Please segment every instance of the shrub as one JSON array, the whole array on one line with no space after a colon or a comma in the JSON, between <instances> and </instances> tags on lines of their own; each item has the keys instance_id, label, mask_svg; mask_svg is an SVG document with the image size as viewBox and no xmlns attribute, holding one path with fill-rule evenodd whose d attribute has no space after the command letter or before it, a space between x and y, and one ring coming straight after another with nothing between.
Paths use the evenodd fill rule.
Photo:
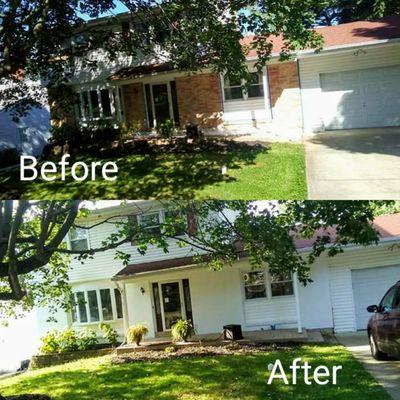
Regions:
<instances>
[{"instance_id":1,"label":"shrub","mask_svg":"<svg viewBox=\"0 0 400 400\"><path fill-rule=\"evenodd\" d=\"M40 348L40 353L45 355L50 354L58 353L59 351L58 336L58 331L54 330L55 331L49 332L43 337L41 339L42 344Z\"/></svg>"},{"instance_id":2,"label":"shrub","mask_svg":"<svg viewBox=\"0 0 400 400\"><path fill-rule=\"evenodd\" d=\"M96 332L93 330L87 328L78 333L78 346L79 350L89 350L95 348L98 344L98 338Z\"/></svg>"},{"instance_id":3,"label":"shrub","mask_svg":"<svg viewBox=\"0 0 400 400\"><path fill-rule=\"evenodd\" d=\"M164 349L165 353L172 354L170 353L174 353L176 352L176 348L173 346L168 346Z\"/></svg>"},{"instance_id":4,"label":"shrub","mask_svg":"<svg viewBox=\"0 0 400 400\"><path fill-rule=\"evenodd\" d=\"M102 332L103 333L103 337L107 343L110 343L114 348L118 343L118 335L117 331L108 324L107 324L103 322L99 324L99 328Z\"/></svg>"},{"instance_id":5,"label":"shrub","mask_svg":"<svg viewBox=\"0 0 400 400\"><path fill-rule=\"evenodd\" d=\"M159 136L166 139L172 138L172 137L176 131L176 129L174 123L171 119L167 119L166 121L158 124L156 128L156 131Z\"/></svg>"},{"instance_id":6,"label":"shrub","mask_svg":"<svg viewBox=\"0 0 400 400\"><path fill-rule=\"evenodd\" d=\"M0 149L0 168L3 168L13 166L19 164L20 160L20 154L17 148L13 147L7 147Z\"/></svg>"},{"instance_id":7,"label":"shrub","mask_svg":"<svg viewBox=\"0 0 400 400\"><path fill-rule=\"evenodd\" d=\"M140 346L140 342L141 342L143 337L148 333L148 329L146 325L140 324L129 327L126 333L127 340L130 344L134 343L138 346Z\"/></svg>"},{"instance_id":8,"label":"shrub","mask_svg":"<svg viewBox=\"0 0 400 400\"><path fill-rule=\"evenodd\" d=\"M171 331L172 339L174 342L181 341L186 342L188 338L195 334L195 332L192 323L190 322L192 321L179 319L173 326Z\"/></svg>"},{"instance_id":9,"label":"shrub","mask_svg":"<svg viewBox=\"0 0 400 400\"><path fill-rule=\"evenodd\" d=\"M71 328L67 328L60 332L57 337L59 349L59 353L63 353L76 351L79 349L79 345L78 336L75 331Z\"/></svg>"}]
</instances>

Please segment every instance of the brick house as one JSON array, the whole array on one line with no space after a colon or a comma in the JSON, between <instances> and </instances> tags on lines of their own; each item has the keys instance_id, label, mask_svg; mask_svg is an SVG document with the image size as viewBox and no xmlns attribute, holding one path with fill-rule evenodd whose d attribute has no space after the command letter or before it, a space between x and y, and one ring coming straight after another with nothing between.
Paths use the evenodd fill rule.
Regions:
<instances>
[{"instance_id":1,"label":"brick house","mask_svg":"<svg viewBox=\"0 0 400 400\"><path fill-rule=\"evenodd\" d=\"M230 133L249 133L256 132L282 140L300 140L303 133L339 129L391 126L400 125L400 15L375 21L363 21L318 29L325 41L325 48L317 54L314 50L299 51L287 62L279 62L279 54L283 44L280 37L273 38L272 58L262 72L257 72L254 67L257 57L254 51L248 54L248 64L251 75L249 90L242 90L242 82L229 82L229 79L206 70L196 74L189 74L172 70L167 63L161 64L143 60L139 65L128 57L111 63L100 54L90 55L100 60L97 72L81 70L73 80L73 88L79 93L80 103L75 116L82 125L92 120L107 119L130 123L139 123L145 129L152 129L163 120L170 119L183 128L190 123L199 125L204 129L220 130ZM245 44L251 41L249 37L244 40Z\"/></svg>"}]
</instances>

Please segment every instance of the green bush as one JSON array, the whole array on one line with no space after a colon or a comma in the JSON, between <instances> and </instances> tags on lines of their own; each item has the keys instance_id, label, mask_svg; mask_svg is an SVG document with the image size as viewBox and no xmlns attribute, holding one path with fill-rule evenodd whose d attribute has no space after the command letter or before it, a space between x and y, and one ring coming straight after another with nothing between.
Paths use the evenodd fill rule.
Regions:
<instances>
[{"instance_id":1,"label":"green bush","mask_svg":"<svg viewBox=\"0 0 400 400\"><path fill-rule=\"evenodd\" d=\"M58 341L59 349L59 353L63 353L77 351L79 348L78 334L71 328L67 328L60 332L57 337Z\"/></svg>"},{"instance_id":2,"label":"green bush","mask_svg":"<svg viewBox=\"0 0 400 400\"><path fill-rule=\"evenodd\" d=\"M176 133L176 129L174 123L171 119L167 119L167 120L157 125L156 130L157 134L162 138L169 139Z\"/></svg>"},{"instance_id":3,"label":"green bush","mask_svg":"<svg viewBox=\"0 0 400 400\"><path fill-rule=\"evenodd\" d=\"M20 163L20 154L17 148L13 147L7 147L0 149L0 168L3 168L12 166L16 165Z\"/></svg>"},{"instance_id":4,"label":"green bush","mask_svg":"<svg viewBox=\"0 0 400 400\"><path fill-rule=\"evenodd\" d=\"M86 329L82 330L78 335L78 346L79 350L89 350L95 348L98 344L98 338L96 333L94 330L86 328Z\"/></svg>"},{"instance_id":5,"label":"green bush","mask_svg":"<svg viewBox=\"0 0 400 400\"><path fill-rule=\"evenodd\" d=\"M49 332L43 337L41 339L42 344L40 348L40 353L43 354L50 354L59 353L59 349L58 336L59 332L55 330L51 332Z\"/></svg>"},{"instance_id":6,"label":"green bush","mask_svg":"<svg viewBox=\"0 0 400 400\"><path fill-rule=\"evenodd\" d=\"M118 343L118 335L117 331L108 324L101 322L99 325L99 329L102 331L104 340L108 343L110 343L114 348Z\"/></svg>"},{"instance_id":7,"label":"green bush","mask_svg":"<svg viewBox=\"0 0 400 400\"><path fill-rule=\"evenodd\" d=\"M147 326L142 324L140 324L129 327L126 333L127 342L131 344L134 343L138 346L139 346L142 339L148 332L148 330Z\"/></svg>"},{"instance_id":8,"label":"green bush","mask_svg":"<svg viewBox=\"0 0 400 400\"><path fill-rule=\"evenodd\" d=\"M195 334L194 328L191 322L192 321L179 319L173 326L171 330L172 341L176 342L181 341L186 342L188 338Z\"/></svg>"}]
</instances>

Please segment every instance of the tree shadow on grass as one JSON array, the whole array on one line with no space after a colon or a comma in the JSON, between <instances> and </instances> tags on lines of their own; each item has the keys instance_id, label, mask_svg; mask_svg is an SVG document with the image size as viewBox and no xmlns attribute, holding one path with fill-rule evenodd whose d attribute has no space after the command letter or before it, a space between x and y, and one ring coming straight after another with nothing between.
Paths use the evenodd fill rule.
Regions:
<instances>
[{"instance_id":1,"label":"tree shadow on grass","mask_svg":"<svg viewBox=\"0 0 400 400\"><path fill-rule=\"evenodd\" d=\"M290 350L241 355L181 359L153 362L139 362L115 365L101 365L90 368L66 366L64 370L43 371L29 377L23 377L11 387L13 393L50 393L55 400L85 400L100 399L104 400L159 399L163 400L196 399L212 400L221 399L279 399L291 397L301 399L315 398L353 400L389 399L382 387L378 385L350 353L340 346L330 345L321 346L303 346L295 347ZM331 370L334 365L341 365L342 369L338 376L338 385L321 386L317 384L306 385L299 372L297 385L285 385L281 380L274 381L272 385L267 386L268 372L268 365L280 359L290 381L291 376L289 367L296 357L309 362L313 369L320 365L325 365Z\"/></svg>"},{"instance_id":2,"label":"tree shadow on grass","mask_svg":"<svg viewBox=\"0 0 400 400\"><path fill-rule=\"evenodd\" d=\"M112 151L96 157L90 156L76 157L75 161L84 161L89 164L94 161L113 161L117 163L119 171L117 180L112 182L104 180L100 177L94 181L76 182L68 175L66 183L59 180L51 182L46 182L40 179L25 185L19 181L19 171L14 172L14 176L3 176L3 191L2 196L8 198L54 198L61 199L66 198L82 199L80 198L103 199L138 198L142 199L155 198L194 198L196 192L208 185L236 180L222 173L222 167L226 166L229 170L240 169L254 164L258 155L269 151L266 146L258 145L251 145L229 141L207 141L200 145L158 145L147 148L146 152L140 151L128 151L125 155L121 156L120 152Z\"/></svg>"}]
</instances>

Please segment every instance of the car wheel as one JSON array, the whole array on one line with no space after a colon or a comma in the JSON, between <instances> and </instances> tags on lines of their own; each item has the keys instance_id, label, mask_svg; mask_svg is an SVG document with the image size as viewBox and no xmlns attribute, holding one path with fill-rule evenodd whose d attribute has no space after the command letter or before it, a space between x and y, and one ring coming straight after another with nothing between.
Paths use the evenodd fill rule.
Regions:
<instances>
[{"instance_id":1,"label":"car wheel","mask_svg":"<svg viewBox=\"0 0 400 400\"><path fill-rule=\"evenodd\" d=\"M369 338L371 353L374 359L375 358L377 360L383 360L387 359L387 355L379 350L375 339L372 333L370 333Z\"/></svg>"}]
</instances>

